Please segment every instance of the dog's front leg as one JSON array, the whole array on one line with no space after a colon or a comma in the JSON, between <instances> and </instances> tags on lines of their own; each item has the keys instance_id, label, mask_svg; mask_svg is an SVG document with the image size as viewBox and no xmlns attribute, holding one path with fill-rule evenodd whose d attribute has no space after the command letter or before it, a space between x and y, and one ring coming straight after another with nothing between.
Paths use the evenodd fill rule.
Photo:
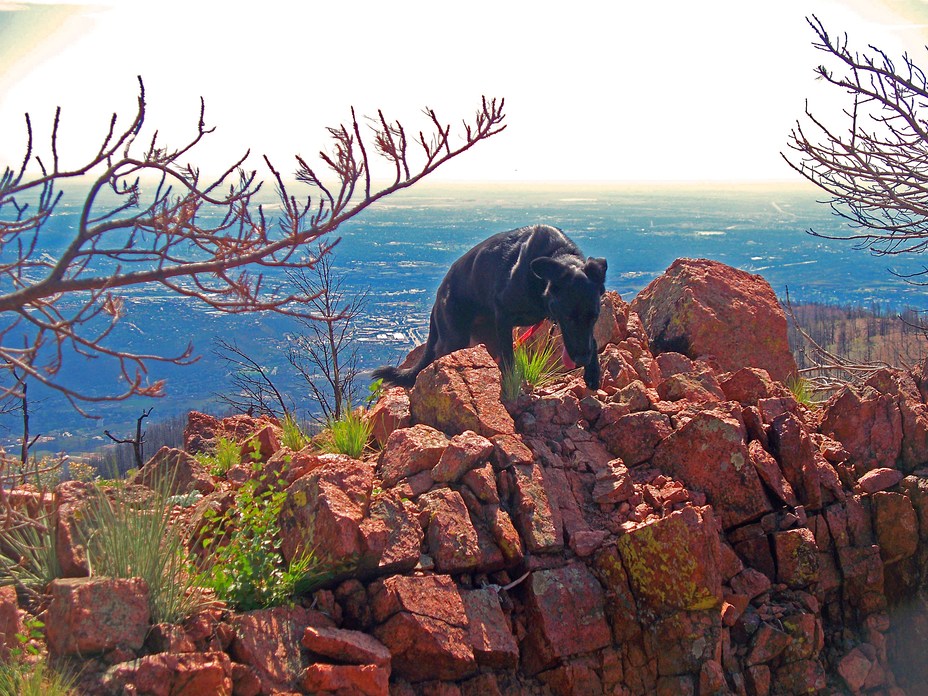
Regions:
<instances>
[{"instance_id":1,"label":"dog's front leg","mask_svg":"<svg viewBox=\"0 0 928 696\"><path fill-rule=\"evenodd\" d=\"M501 370L504 374L514 366L514 360L513 340L512 338L514 326L511 322L502 320L497 316L496 323L496 341Z\"/></svg>"},{"instance_id":2,"label":"dog's front leg","mask_svg":"<svg viewBox=\"0 0 928 696\"><path fill-rule=\"evenodd\" d=\"M584 368L584 379L586 386L590 389L595 390L600 387L601 379L601 375L599 357L597 347L595 340L591 338L591 348L592 356L590 360Z\"/></svg>"}]
</instances>

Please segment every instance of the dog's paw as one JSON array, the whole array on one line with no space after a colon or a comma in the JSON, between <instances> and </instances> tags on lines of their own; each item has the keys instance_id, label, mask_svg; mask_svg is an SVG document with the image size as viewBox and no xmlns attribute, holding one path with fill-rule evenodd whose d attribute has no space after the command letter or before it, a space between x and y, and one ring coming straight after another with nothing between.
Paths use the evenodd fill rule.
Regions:
<instances>
[{"instance_id":1,"label":"dog's paw","mask_svg":"<svg viewBox=\"0 0 928 696\"><path fill-rule=\"evenodd\" d=\"M584 370L584 380L587 387L592 390L596 390L599 389L601 380L598 358L594 357L593 361L586 366Z\"/></svg>"}]
</instances>

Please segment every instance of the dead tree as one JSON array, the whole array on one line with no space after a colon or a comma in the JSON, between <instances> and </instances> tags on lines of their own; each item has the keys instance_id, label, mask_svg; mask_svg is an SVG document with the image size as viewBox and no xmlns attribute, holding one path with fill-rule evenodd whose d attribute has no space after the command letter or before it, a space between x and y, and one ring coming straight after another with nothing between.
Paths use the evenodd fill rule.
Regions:
<instances>
[{"instance_id":1,"label":"dead tree","mask_svg":"<svg viewBox=\"0 0 928 696\"><path fill-rule=\"evenodd\" d=\"M238 412L250 414L265 414L278 418L282 418L293 410L292 402L288 408L289 399L281 393L273 380L273 376L268 369L252 357L234 341L230 342L220 338L214 341L213 353L230 367L230 376L233 390L213 393L219 400ZM319 263L323 263L329 256L325 254Z\"/></svg>"},{"instance_id":2,"label":"dead tree","mask_svg":"<svg viewBox=\"0 0 928 696\"><path fill-rule=\"evenodd\" d=\"M116 444L128 444L132 445L135 464L136 468L140 469L144 463L144 455L145 433L142 428L142 423L145 418L149 417L153 409L153 407L143 411L137 420L135 436L132 438L118 438L111 434L109 430L104 430L104 434Z\"/></svg>"},{"instance_id":3,"label":"dead tree","mask_svg":"<svg viewBox=\"0 0 928 696\"><path fill-rule=\"evenodd\" d=\"M368 291L351 294L344 289L344 277L333 270L333 255L325 255L312 269L300 269L289 274L290 282L309 298L313 311L312 320L300 319L305 332L297 334L288 352L288 361L304 379L314 399L321 409L323 420L340 420L345 408L351 408L354 400L354 387L359 371L359 356L354 338L355 320L363 311Z\"/></svg>"},{"instance_id":4,"label":"dead tree","mask_svg":"<svg viewBox=\"0 0 928 696\"><path fill-rule=\"evenodd\" d=\"M276 220L268 220L254 199L262 185L256 170L246 170L247 152L216 177L207 177L186 160L212 131L205 123L202 99L197 127L188 141L175 149L160 144L158 133L143 135L146 105L141 78L137 112L128 126L120 127L114 114L95 154L77 165L67 165L59 155L60 108L56 114L47 153L37 154L30 119L26 115L26 146L21 165L0 171L0 397L21 395L26 379L60 392L83 414L88 403L126 399L132 395L161 396L165 382L149 379L149 367L159 361L185 365L195 359L192 345L178 355L132 353L120 348L112 333L126 310L124 295L131 290L168 291L226 313L264 311L309 318L308 298L267 286L266 271L314 265L338 240L330 236L342 224L382 198L413 185L446 162L505 129L502 101L483 99L474 119L456 134L431 110L425 110L426 126L415 135L380 113L363 127L352 109L349 123L330 129L331 149L320 153L320 170L298 155L296 178L309 192L296 195L267 158L263 160L281 203ZM76 389L62 379L62 364L73 356L116 364L125 383L100 395ZM41 244L40 233L59 208L64 183L84 186L78 225L63 247L51 255ZM374 186L376 165L390 172L387 185ZM305 250L322 239L317 255L308 256Z\"/></svg>"},{"instance_id":5,"label":"dead tree","mask_svg":"<svg viewBox=\"0 0 928 696\"><path fill-rule=\"evenodd\" d=\"M806 105L806 123L798 122L790 134L788 145L792 152L782 154L790 166L825 192L833 212L848 223L847 233L832 235L810 230L812 234L822 237L849 240L877 255L919 254L928 249L928 84L925 73L907 53L899 64L874 45L865 53L850 50L848 36L831 36L816 16L807 21L815 33L814 46L827 54L830 64L815 68L819 78L841 90L850 100L836 126L829 125ZM903 276L914 282L926 281L926 267L921 271Z\"/></svg>"}]
</instances>

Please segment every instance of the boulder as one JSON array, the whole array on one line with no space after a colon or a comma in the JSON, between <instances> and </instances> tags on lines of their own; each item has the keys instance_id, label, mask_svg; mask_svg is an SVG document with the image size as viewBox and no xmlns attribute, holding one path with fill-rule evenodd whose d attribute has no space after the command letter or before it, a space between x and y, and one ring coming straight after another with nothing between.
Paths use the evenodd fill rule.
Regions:
<instances>
[{"instance_id":1,"label":"boulder","mask_svg":"<svg viewBox=\"0 0 928 696\"><path fill-rule=\"evenodd\" d=\"M212 477L204 466L188 453L179 449L163 446L130 480L131 484L143 485L156 490L165 484L161 481L169 482L169 495L179 495L196 491L204 495L211 493L215 488Z\"/></svg>"},{"instance_id":2,"label":"boulder","mask_svg":"<svg viewBox=\"0 0 928 696\"><path fill-rule=\"evenodd\" d=\"M476 660L479 665L497 669L512 669L518 666L519 649L502 609L498 593L492 588L474 590L461 590L461 595L468 621L468 637Z\"/></svg>"},{"instance_id":3,"label":"boulder","mask_svg":"<svg viewBox=\"0 0 928 696\"><path fill-rule=\"evenodd\" d=\"M535 674L551 667L560 659L604 648L612 642L612 634L605 615L605 597L602 587L584 563L575 562L561 568L533 572L525 584L527 620L526 624L527 634L522 643L522 666L527 674Z\"/></svg>"},{"instance_id":4,"label":"boulder","mask_svg":"<svg viewBox=\"0 0 928 696\"><path fill-rule=\"evenodd\" d=\"M872 386L857 387L848 386L828 401L823 410L820 431L841 443L849 455L848 464L852 466L858 476L876 468L894 468L902 452L903 430L902 416L895 398L891 395L881 393Z\"/></svg>"},{"instance_id":5,"label":"boulder","mask_svg":"<svg viewBox=\"0 0 928 696\"><path fill-rule=\"evenodd\" d=\"M308 626L305 631L302 640L302 645L313 654L339 664L366 665L374 665L387 668L388 676L391 657L389 650L379 641L365 633L358 631L317 626Z\"/></svg>"},{"instance_id":6,"label":"boulder","mask_svg":"<svg viewBox=\"0 0 928 696\"><path fill-rule=\"evenodd\" d=\"M279 516L281 535L281 551L288 562L305 552L313 551L320 562L334 568L356 564L366 552L366 545L361 530L361 524L369 510L374 474L372 467L361 461L346 459L328 463L297 480L290 486Z\"/></svg>"},{"instance_id":7,"label":"boulder","mask_svg":"<svg viewBox=\"0 0 928 696\"><path fill-rule=\"evenodd\" d=\"M382 452L377 465L377 473L384 487L392 487L402 480L423 471L430 471L437 465L450 442L443 433L428 425L418 424L412 427L395 430L388 438L386 446Z\"/></svg>"},{"instance_id":8,"label":"boulder","mask_svg":"<svg viewBox=\"0 0 928 696\"><path fill-rule=\"evenodd\" d=\"M631 305L631 311L639 315L650 337L652 352L676 351L694 359L712 355L723 371L734 372L747 366L766 370L774 380L783 382L798 370L788 344L786 317L772 288L762 277L744 272L714 261L702 259L678 259L662 274L637 295Z\"/></svg>"},{"instance_id":9,"label":"boulder","mask_svg":"<svg viewBox=\"0 0 928 696\"><path fill-rule=\"evenodd\" d=\"M307 666L301 674L298 681L301 692L321 696L331 695L338 696L388 696L390 671L386 668L376 665L338 665L318 663Z\"/></svg>"},{"instance_id":10,"label":"boulder","mask_svg":"<svg viewBox=\"0 0 928 696\"><path fill-rule=\"evenodd\" d=\"M730 415L720 411L704 411L699 413L659 444L652 459L652 464L662 471L682 481L687 488L704 492L708 501L720 516L723 526L728 528L758 519L772 509L757 472L752 463L746 442L743 424Z\"/></svg>"},{"instance_id":11,"label":"boulder","mask_svg":"<svg viewBox=\"0 0 928 696\"><path fill-rule=\"evenodd\" d=\"M309 626L333 627L331 620L318 612L298 606L257 610L234 615L230 621L235 633L229 652L236 662L249 666L257 673L265 693L290 690L295 686L305 665L301 642Z\"/></svg>"},{"instance_id":12,"label":"boulder","mask_svg":"<svg viewBox=\"0 0 928 696\"><path fill-rule=\"evenodd\" d=\"M46 623L48 648L51 655L57 657L102 653L119 648L131 651L141 650L150 624L149 595L147 583L140 578L124 579L93 577L89 578L69 578L54 580L47 586L50 599Z\"/></svg>"},{"instance_id":13,"label":"boulder","mask_svg":"<svg viewBox=\"0 0 928 696\"><path fill-rule=\"evenodd\" d=\"M0 660L7 660L10 656L10 651L21 649L21 645L16 635L24 633L24 624L18 608L16 590L11 584L0 587Z\"/></svg>"},{"instance_id":14,"label":"boulder","mask_svg":"<svg viewBox=\"0 0 928 696\"><path fill-rule=\"evenodd\" d=\"M408 428L412 425L409 396L406 390L400 387L394 387L385 390L374 406L370 410L368 417L372 430L371 435L374 441L381 447L385 446L387 440L393 431L404 428Z\"/></svg>"},{"instance_id":15,"label":"boulder","mask_svg":"<svg viewBox=\"0 0 928 696\"><path fill-rule=\"evenodd\" d=\"M395 576L374 583L370 589L374 619L379 623L372 633L391 651L393 675L411 682L419 682L439 679L452 681L466 678L476 672L477 667L468 632L469 623L462 599L453 580L445 575L411 577Z\"/></svg>"},{"instance_id":16,"label":"boulder","mask_svg":"<svg viewBox=\"0 0 928 696\"><path fill-rule=\"evenodd\" d=\"M222 652L200 653L163 653L145 656L137 660L117 664L108 669L101 681L110 693L133 694L169 694L173 696L200 696L206 694L213 696L229 696L233 693L232 664L228 656Z\"/></svg>"},{"instance_id":17,"label":"boulder","mask_svg":"<svg viewBox=\"0 0 928 696\"><path fill-rule=\"evenodd\" d=\"M680 611L702 611L721 605L722 597L719 538L711 510L686 507L663 518L647 522L632 529L619 538L617 546L632 587L642 606L658 614L668 615Z\"/></svg>"},{"instance_id":18,"label":"boulder","mask_svg":"<svg viewBox=\"0 0 928 696\"><path fill-rule=\"evenodd\" d=\"M438 359L429 365L418 375L416 383L410 393L410 409L414 422L427 424L451 435L469 430L489 438L501 434L514 434L515 426L512 418L501 402L501 372L483 344L472 348L460 350Z\"/></svg>"}]
</instances>

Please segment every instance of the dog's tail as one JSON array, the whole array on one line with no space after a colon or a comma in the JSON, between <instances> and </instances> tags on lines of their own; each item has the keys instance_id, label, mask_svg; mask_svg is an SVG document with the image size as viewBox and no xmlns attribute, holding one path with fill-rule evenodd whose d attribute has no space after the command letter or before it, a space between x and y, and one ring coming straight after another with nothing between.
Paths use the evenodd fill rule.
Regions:
<instances>
[{"instance_id":1,"label":"dog's tail","mask_svg":"<svg viewBox=\"0 0 928 696\"><path fill-rule=\"evenodd\" d=\"M374 379L382 379L384 386L397 386L407 388L411 388L415 383L416 378L421 369L418 365L413 367L403 369L391 366L383 366L378 368L373 371L372 375Z\"/></svg>"}]
</instances>

